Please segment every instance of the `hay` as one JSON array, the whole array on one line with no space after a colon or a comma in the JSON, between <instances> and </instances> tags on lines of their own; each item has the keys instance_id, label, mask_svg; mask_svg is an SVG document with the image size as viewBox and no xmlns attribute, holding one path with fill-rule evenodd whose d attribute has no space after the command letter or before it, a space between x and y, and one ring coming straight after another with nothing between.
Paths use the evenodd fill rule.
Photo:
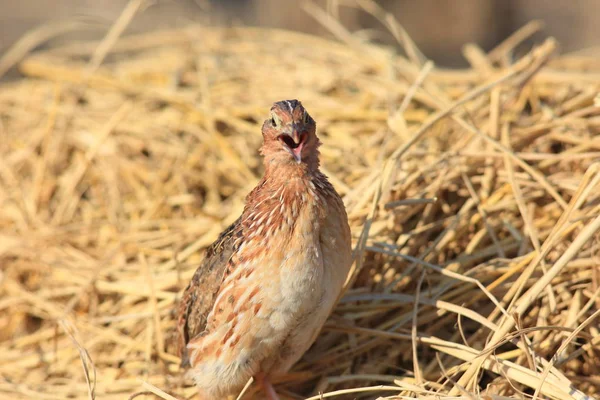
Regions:
<instances>
[{"instance_id":1,"label":"hay","mask_svg":"<svg viewBox=\"0 0 600 400\"><path fill-rule=\"evenodd\" d=\"M290 32L247 28L213 29L197 27L118 38L124 20L100 43L72 43L31 54L32 36L0 62L4 70L18 62L24 78L1 86L0 103L0 397L48 399L81 398L190 398L196 391L182 375L170 344L176 299L202 258L202 251L242 210L244 197L261 176L259 125L273 100L299 98L316 119L321 137L323 167L346 202L355 241L355 262L347 291L314 347L277 386L283 397L302 398L319 393L336 398L518 398L587 399L600 391L598 307L600 303L600 107L593 102L600 88L600 64L590 54L556 56L556 43L550 38L517 61L512 51L540 27L533 22L487 54L473 44L464 47L471 69L451 71L432 67L398 24L364 0L361 5L376 15L399 40L407 57L368 43L313 6L307 6L340 40L335 42Z\"/></svg>"}]
</instances>

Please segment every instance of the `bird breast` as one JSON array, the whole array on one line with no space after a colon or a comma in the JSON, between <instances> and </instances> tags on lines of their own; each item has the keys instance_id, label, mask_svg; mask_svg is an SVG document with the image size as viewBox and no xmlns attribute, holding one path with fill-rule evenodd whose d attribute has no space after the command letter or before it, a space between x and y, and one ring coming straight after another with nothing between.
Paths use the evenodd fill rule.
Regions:
<instances>
[{"instance_id":1,"label":"bird breast","mask_svg":"<svg viewBox=\"0 0 600 400\"><path fill-rule=\"evenodd\" d=\"M324 289L324 280L325 275L322 251L319 238L324 204L318 196L309 192L300 192L293 196L288 196L284 200L282 209L281 224L276 234L264 243L272 257L268 260L263 260L268 264L273 263L272 268L268 268L273 275L272 285L267 285L267 289L276 306L269 320L274 329L286 329L315 309L321 300Z\"/></svg>"}]
</instances>

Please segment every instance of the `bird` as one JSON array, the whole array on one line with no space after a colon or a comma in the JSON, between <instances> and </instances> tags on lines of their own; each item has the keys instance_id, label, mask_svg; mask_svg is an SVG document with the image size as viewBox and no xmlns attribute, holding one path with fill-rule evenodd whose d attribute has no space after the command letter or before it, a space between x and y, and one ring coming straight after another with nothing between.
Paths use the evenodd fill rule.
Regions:
<instances>
[{"instance_id":1,"label":"bird","mask_svg":"<svg viewBox=\"0 0 600 400\"><path fill-rule=\"evenodd\" d=\"M319 166L319 148L321 143L316 133L316 123L298 100L283 100L273 104L262 128L263 143L260 149L264 166L264 175L255 188L246 196L244 208L238 219L225 229L207 250L205 256L182 295L177 312L176 344L187 376L195 382L200 399L220 399L239 394L252 377L259 385L267 399L276 400L278 396L271 382L274 377L284 374L297 362L313 343L340 296L352 262L351 233L343 201Z\"/></svg>"}]
</instances>

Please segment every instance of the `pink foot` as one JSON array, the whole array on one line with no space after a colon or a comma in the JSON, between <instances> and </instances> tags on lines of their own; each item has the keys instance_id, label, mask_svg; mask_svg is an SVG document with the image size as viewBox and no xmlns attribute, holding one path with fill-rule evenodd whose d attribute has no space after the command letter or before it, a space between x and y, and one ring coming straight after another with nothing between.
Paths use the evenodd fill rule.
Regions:
<instances>
[{"instance_id":1,"label":"pink foot","mask_svg":"<svg viewBox=\"0 0 600 400\"><path fill-rule=\"evenodd\" d=\"M269 379L262 374L260 374L256 377L258 382L262 387L266 395L268 400L280 400L273 386L270 382Z\"/></svg>"}]
</instances>

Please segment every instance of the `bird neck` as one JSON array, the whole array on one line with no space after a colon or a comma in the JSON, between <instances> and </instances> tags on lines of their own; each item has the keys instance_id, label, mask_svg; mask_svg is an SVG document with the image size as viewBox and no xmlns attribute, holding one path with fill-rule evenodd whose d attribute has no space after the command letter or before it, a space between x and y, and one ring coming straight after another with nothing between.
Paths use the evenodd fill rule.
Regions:
<instances>
[{"instance_id":1,"label":"bird neck","mask_svg":"<svg viewBox=\"0 0 600 400\"><path fill-rule=\"evenodd\" d=\"M265 240L272 238L275 232L283 232L282 229L289 233L295 229L298 216L302 210L310 214L316 212L321 213L323 208L323 196L330 186L324 175L318 171L314 173L307 172L307 168L299 168L297 164L296 167L282 166L267 171L262 180L247 197L243 217L243 222L249 231L259 230L261 226L265 226L263 234Z\"/></svg>"},{"instance_id":2,"label":"bird neck","mask_svg":"<svg viewBox=\"0 0 600 400\"><path fill-rule=\"evenodd\" d=\"M309 178L319 172L319 162L318 157L310 156L308 158L299 163L292 160L287 160L283 161L275 159L270 159L266 157L264 162L265 170L265 176L281 177L282 179L301 178Z\"/></svg>"}]
</instances>

